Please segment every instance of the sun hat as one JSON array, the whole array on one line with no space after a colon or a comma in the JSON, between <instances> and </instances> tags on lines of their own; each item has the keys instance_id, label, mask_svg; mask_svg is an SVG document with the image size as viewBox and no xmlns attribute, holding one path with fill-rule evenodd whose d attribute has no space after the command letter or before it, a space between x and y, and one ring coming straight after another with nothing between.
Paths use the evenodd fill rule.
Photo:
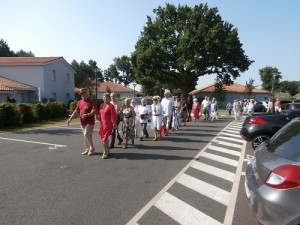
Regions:
<instances>
[{"instance_id":1,"label":"sun hat","mask_svg":"<svg viewBox=\"0 0 300 225\"><path fill-rule=\"evenodd\" d=\"M79 95L85 94L88 90L87 88L80 88L79 91Z\"/></svg>"}]
</instances>

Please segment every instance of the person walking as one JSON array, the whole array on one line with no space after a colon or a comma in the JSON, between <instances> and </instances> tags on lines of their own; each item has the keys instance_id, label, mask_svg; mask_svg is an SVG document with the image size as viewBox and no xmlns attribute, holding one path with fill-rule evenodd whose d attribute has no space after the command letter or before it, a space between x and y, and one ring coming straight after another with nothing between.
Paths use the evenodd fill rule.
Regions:
<instances>
[{"instance_id":1,"label":"person walking","mask_svg":"<svg viewBox=\"0 0 300 225\"><path fill-rule=\"evenodd\" d=\"M162 139L162 136L160 131L161 129L162 124L163 112L162 106L159 102L159 96L155 96L152 98L153 102L153 103L151 107L152 114L151 127L154 132L154 139L152 140L157 141L158 139L158 134L160 135L160 139Z\"/></svg>"},{"instance_id":2,"label":"person walking","mask_svg":"<svg viewBox=\"0 0 300 225\"><path fill-rule=\"evenodd\" d=\"M268 102L267 109L266 113L273 113L273 102L271 98L270 98Z\"/></svg>"},{"instance_id":3,"label":"person walking","mask_svg":"<svg viewBox=\"0 0 300 225\"><path fill-rule=\"evenodd\" d=\"M241 106L240 102L238 100L234 100L233 107L234 114L235 120L236 121L240 120Z\"/></svg>"},{"instance_id":4,"label":"person walking","mask_svg":"<svg viewBox=\"0 0 300 225\"><path fill-rule=\"evenodd\" d=\"M250 100L249 101L247 109L247 114L248 116L252 116L252 115L254 112L254 100L252 99Z\"/></svg>"},{"instance_id":5,"label":"person walking","mask_svg":"<svg viewBox=\"0 0 300 225\"><path fill-rule=\"evenodd\" d=\"M179 96L175 96L174 107L173 117L172 122L172 130L179 130L180 118L180 112L181 114L180 105L180 100Z\"/></svg>"},{"instance_id":6,"label":"person walking","mask_svg":"<svg viewBox=\"0 0 300 225\"><path fill-rule=\"evenodd\" d=\"M147 129L148 120L151 116L151 109L147 106L147 102L145 98L144 98L142 99L141 100L141 104L138 108L138 114L140 118L140 123L142 128L141 131L140 137L140 141L144 141L143 140L144 137L148 138L149 136Z\"/></svg>"},{"instance_id":7,"label":"person walking","mask_svg":"<svg viewBox=\"0 0 300 225\"><path fill-rule=\"evenodd\" d=\"M119 133L119 124L122 118L122 106L120 102L118 101L116 93L111 93L110 95L111 99L111 103L115 108L115 109L117 116L117 122L112 131L112 134L110 146L111 149L115 147L115 139L117 136L118 142L119 140L118 145L120 145L123 141Z\"/></svg>"},{"instance_id":8,"label":"person walking","mask_svg":"<svg viewBox=\"0 0 300 225\"><path fill-rule=\"evenodd\" d=\"M123 118L123 127L125 134L125 146L122 148L125 149L128 147L128 142L130 139L133 146L134 144L134 139L135 135L134 131L135 123L135 113L134 109L130 104L130 99L128 98L125 99L125 104L122 108Z\"/></svg>"},{"instance_id":9,"label":"person walking","mask_svg":"<svg viewBox=\"0 0 300 225\"><path fill-rule=\"evenodd\" d=\"M139 137L138 134L139 134L140 120L138 113L138 105L136 104L136 100L134 97L131 101L131 105L134 109L135 113L135 128L134 126L135 133L135 137Z\"/></svg>"},{"instance_id":10,"label":"person walking","mask_svg":"<svg viewBox=\"0 0 300 225\"><path fill-rule=\"evenodd\" d=\"M200 109L200 105L197 98L194 98L193 103L192 112L194 116L193 121L195 122L200 120L200 115L199 117Z\"/></svg>"},{"instance_id":11,"label":"person walking","mask_svg":"<svg viewBox=\"0 0 300 225\"><path fill-rule=\"evenodd\" d=\"M228 111L228 112L230 116L232 111L233 105L231 102L232 101L229 101L226 106L226 108Z\"/></svg>"},{"instance_id":12,"label":"person walking","mask_svg":"<svg viewBox=\"0 0 300 225\"><path fill-rule=\"evenodd\" d=\"M117 116L114 105L110 103L111 99L109 93L104 93L103 96L103 101L105 102L100 105L99 114L98 119L99 117L100 124L100 128L98 133L100 137L100 139L103 144L103 153L102 157L103 159L107 159L109 154L109 137L110 135L114 135L113 130L114 129L116 129L117 123Z\"/></svg>"},{"instance_id":13,"label":"person walking","mask_svg":"<svg viewBox=\"0 0 300 225\"><path fill-rule=\"evenodd\" d=\"M171 120L174 108L174 102L170 92L167 88L164 93L164 98L162 99L161 104L163 108L163 123L166 124L166 131L167 129L165 136L168 136L169 130L171 124Z\"/></svg>"},{"instance_id":14,"label":"person walking","mask_svg":"<svg viewBox=\"0 0 300 225\"><path fill-rule=\"evenodd\" d=\"M79 115L81 128L84 136L84 145L85 151L81 153L83 154L81 155L89 155L89 156L93 155L95 150L93 142L93 136L92 138L95 121L95 116L97 112L97 108L95 103L90 97L89 89L85 88L80 88L79 93L81 96L81 100L79 100L75 109L71 115L67 122L67 125L69 125L71 121L74 117Z\"/></svg>"},{"instance_id":15,"label":"person walking","mask_svg":"<svg viewBox=\"0 0 300 225\"><path fill-rule=\"evenodd\" d=\"M213 98L211 103L210 110L211 114L210 112L211 121L215 120L216 118L217 120L217 115L218 111L217 100L216 102L215 98Z\"/></svg>"},{"instance_id":16,"label":"person walking","mask_svg":"<svg viewBox=\"0 0 300 225\"><path fill-rule=\"evenodd\" d=\"M190 97L188 97L186 105L187 105L187 112L188 116L187 121L192 121L191 112L192 114L193 99L191 95L188 96Z\"/></svg>"},{"instance_id":17,"label":"person walking","mask_svg":"<svg viewBox=\"0 0 300 225\"><path fill-rule=\"evenodd\" d=\"M180 119L181 117L180 121L179 126L181 126L181 122L185 123L184 124L184 126L186 126L186 122L188 119L188 114L187 103L184 97L181 97L180 106Z\"/></svg>"},{"instance_id":18,"label":"person walking","mask_svg":"<svg viewBox=\"0 0 300 225\"><path fill-rule=\"evenodd\" d=\"M277 113L281 112L281 103L279 99L276 99L274 106L275 104L275 113Z\"/></svg>"}]
</instances>

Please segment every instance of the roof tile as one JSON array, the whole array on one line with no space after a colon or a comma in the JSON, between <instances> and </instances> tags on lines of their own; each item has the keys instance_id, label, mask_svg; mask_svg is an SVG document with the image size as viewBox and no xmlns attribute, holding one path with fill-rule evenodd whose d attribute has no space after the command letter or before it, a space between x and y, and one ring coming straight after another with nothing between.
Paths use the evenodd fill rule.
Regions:
<instances>
[{"instance_id":1,"label":"roof tile","mask_svg":"<svg viewBox=\"0 0 300 225\"><path fill-rule=\"evenodd\" d=\"M29 85L19 82L13 80L0 76L0 91L13 91L17 89L28 90L35 90L38 89L34 87L30 85Z\"/></svg>"}]
</instances>

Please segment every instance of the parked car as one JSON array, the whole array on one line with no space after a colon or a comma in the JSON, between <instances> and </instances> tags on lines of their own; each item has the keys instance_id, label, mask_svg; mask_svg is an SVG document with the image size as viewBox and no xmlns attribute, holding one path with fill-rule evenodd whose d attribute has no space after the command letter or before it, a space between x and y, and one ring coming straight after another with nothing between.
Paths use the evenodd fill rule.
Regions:
<instances>
[{"instance_id":1,"label":"parked car","mask_svg":"<svg viewBox=\"0 0 300 225\"><path fill-rule=\"evenodd\" d=\"M248 116L245 120L241 129L240 134L247 142L251 141L253 149L255 149L263 142L271 137L281 128L289 122L296 117L300 117L300 109L296 109L294 110L285 110L280 113L272 114L253 114L252 116Z\"/></svg>"},{"instance_id":2,"label":"parked car","mask_svg":"<svg viewBox=\"0 0 300 225\"><path fill-rule=\"evenodd\" d=\"M300 140L300 118L296 118L287 124L282 128L269 140L259 146L255 152L254 157L250 159L246 167L245 186L245 190L249 205L258 224L287 225L300 224L300 175L300 150L299 146Z\"/></svg>"},{"instance_id":3,"label":"parked car","mask_svg":"<svg viewBox=\"0 0 300 225\"><path fill-rule=\"evenodd\" d=\"M267 110L268 105L267 102L261 101L257 102L254 106L254 112L266 112Z\"/></svg>"},{"instance_id":4,"label":"parked car","mask_svg":"<svg viewBox=\"0 0 300 225\"><path fill-rule=\"evenodd\" d=\"M287 105L293 103L300 103L300 100L284 100L282 101L281 102L281 108L282 110L286 109Z\"/></svg>"},{"instance_id":5,"label":"parked car","mask_svg":"<svg viewBox=\"0 0 300 225\"><path fill-rule=\"evenodd\" d=\"M300 109L300 102L296 102L298 103L288 103L285 108L285 110L289 110Z\"/></svg>"}]
</instances>

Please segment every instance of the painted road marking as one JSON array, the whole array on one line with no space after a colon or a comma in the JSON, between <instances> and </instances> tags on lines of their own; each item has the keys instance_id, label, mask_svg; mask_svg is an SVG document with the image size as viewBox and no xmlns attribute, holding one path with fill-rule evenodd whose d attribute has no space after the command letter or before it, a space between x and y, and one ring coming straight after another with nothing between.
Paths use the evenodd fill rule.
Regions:
<instances>
[{"instance_id":1,"label":"painted road marking","mask_svg":"<svg viewBox=\"0 0 300 225\"><path fill-rule=\"evenodd\" d=\"M219 151L217 152L222 152L233 155L238 156L240 156L241 153L237 151L231 150L224 148L212 145L209 145L208 148L210 150Z\"/></svg>"},{"instance_id":2,"label":"painted road marking","mask_svg":"<svg viewBox=\"0 0 300 225\"><path fill-rule=\"evenodd\" d=\"M234 144L230 142L219 141L217 140L213 140L212 143L222 145L233 147L240 148L243 146L239 144Z\"/></svg>"},{"instance_id":3,"label":"painted road marking","mask_svg":"<svg viewBox=\"0 0 300 225\"><path fill-rule=\"evenodd\" d=\"M209 153L205 152L202 154L202 158L203 157L216 161L221 162L221 163L230 165L236 167L238 165L238 161L226 158L227 157L224 157L216 155Z\"/></svg>"},{"instance_id":4,"label":"painted road marking","mask_svg":"<svg viewBox=\"0 0 300 225\"><path fill-rule=\"evenodd\" d=\"M197 224L206 225L220 225L222 224L218 221L205 214L193 207L184 202L172 195L166 192L155 204L155 206L169 216L180 224L185 225Z\"/></svg>"},{"instance_id":5,"label":"painted road marking","mask_svg":"<svg viewBox=\"0 0 300 225\"><path fill-rule=\"evenodd\" d=\"M220 136L217 136L218 139L222 139L234 141L235 142L244 143L244 141L239 139L233 138L228 137L219 135Z\"/></svg>"},{"instance_id":6,"label":"painted road marking","mask_svg":"<svg viewBox=\"0 0 300 225\"><path fill-rule=\"evenodd\" d=\"M25 140L17 139L6 138L0 137L0 139L4 140L8 140L12 141L21 142L29 143L38 144L45 145L54 146L54 148L63 147L68 147L65 145L55 144L42 142L30 141Z\"/></svg>"},{"instance_id":7,"label":"painted road marking","mask_svg":"<svg viewBox=\"0 0 300 225\"><path fill-rule=\"evenodd\" d=\"M180 224L199 225L199 224L204 225L218 224L231 225L233 220L234 213L242 169L244 154L245 156L246 143L244 140L241 145L236 144L237 151L232 150L213 145L214 142L221 143L225 145L234 146L230 142L233 140L219 141L216 139L223 133L225 136L241 138L242 137L225 130L233 123L230 123L201 150L165 187L147 204L126 224L129 225L137 225L137 223L148 211L153 206L155 206ZM186 187L211 198L214 201L222 202L222 204L227 205L227 208L223 223L216 220L191 206L187 203L170 194L167 192L176 182L181 184ZM184 173L191 167L217 177L223 176L221 178L229 181L233 183L233 185L230 193L227 191ZM233 173L196 161L202 157L225 164L237 167L236 173ZM239 160L235 160L206 152L207 149L223 152L233 155L239 156ZM224 195L224 199L220 198ZM237 124L241 125L241 122Z\"/></svg>"},{"instance_id":8,"label":"painted road marking","mask_svg":"<svg viewBox=\"0 0 300 225\"><path fill-rule=\"evenodd\" d=\"M235 174L231 172L222 169L216 168L218 167L211 166L207 164L205 164L201 162L195 162L191 167L193 168L204 172L223 179L226 180L233 182L234 180Z\"/></svg>"}]
</instances>

